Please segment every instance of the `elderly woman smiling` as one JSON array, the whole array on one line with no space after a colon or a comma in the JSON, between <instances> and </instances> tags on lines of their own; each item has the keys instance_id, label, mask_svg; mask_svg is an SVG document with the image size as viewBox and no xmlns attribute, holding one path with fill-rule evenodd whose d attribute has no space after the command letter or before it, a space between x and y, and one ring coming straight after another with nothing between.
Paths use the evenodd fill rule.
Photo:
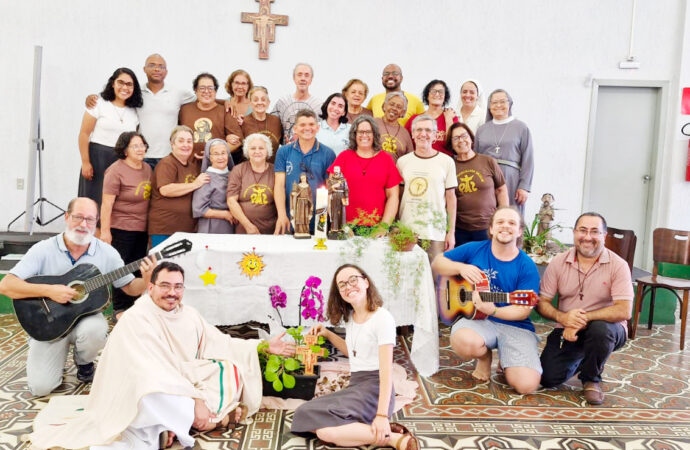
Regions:
<instances>
[{"instance_id":1,"label":"elderly woman smiling","mask_svg":"<svg viewBox=\"0 0 690 450\"><path fill-rule=\"evenodd\" d=\"M349 123L352 123L357 116L364 115L373 116L371 109L361 106L368 95L368 86L362 81L358 79L350 79L342 89L342 93L348 103L347 118Z\"/></svg>"},{"instance_id":2,"label":"elderly woman smiling","mask_svg":"<svg viewBox=\"0 0 690 450\"><path fill-rule=\"evenodd\" d=\"M268 162L273 153L271 141L268 137L260 133L248 135L244 142L243 147L244 156L248 159L234 168L229 177L227 191L227 202L232 213L238 222L235 229L237 234L273 234L277 218L277 212L273 195L273 187L275 183L274 165Z\"/></svg>"},{"instance_id":3,"label":"elderly woman smiling","mask_svg":"<svg viewBox=\"0 0 690 450\"><path fill-rule=\"evenodd\" d=\"M405 154L414 151L414 146L411 137L410 132L400 124L398 119L403 117L407 109L408 100L402 92L395 91L387 94L382 107L384 115L380 118L376 118L375 122L378 127L380 134L380 144L382 149L392 156L394 161Z\"/></svg>"},{"instance_id":4,"label":"elderly woman smiling","mask_svg":"<svg viewBox=\"0 0 690 450\"><path fill-rule=\"evenodd\" d=\"M205 154L202 168L209 177L209 183L196 190L193 195L192 208L193 216L198 219L198 233L231 234L235 231L233 224L237 221L229 210L226 200L229 170L234 165L230 156L230 150L227 142L221 139L212 139L205 145Z\"/></svg>"}]
</instances>

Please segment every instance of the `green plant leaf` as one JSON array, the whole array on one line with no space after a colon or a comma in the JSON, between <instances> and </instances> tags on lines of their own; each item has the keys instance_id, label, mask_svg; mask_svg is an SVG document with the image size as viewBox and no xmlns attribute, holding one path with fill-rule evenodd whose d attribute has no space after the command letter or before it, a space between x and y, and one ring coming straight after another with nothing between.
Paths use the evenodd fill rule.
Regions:
<instances>
[{"instance_id":1,"label":"green plant leaf","mask_svg":"<svg viewBox=\"0 0 690 450\"><path fill-rule=\"evenodd\" d=\"M329 356L330 354L329 350L327 348L323 348L324 353L323 356L324 358Z\"/></svg>"},{"instance_id":2,"label":"green plant leaf","mask_svg":"<svg viewBox=\"0 0 690 450\"><path fill-rule=\"evenodd\" d=\"M269 360L266 365L266 372L276 372L280 369L281 365L282 364L278 361L273 360Z\"/></svg>"},{"instance_id":3,"label":"green plant leaf","mask_svg":"<svg viewBox=\"0 0 690 450\"><path fill-rule=\"evenodd\" d=\"M278 379L277 379L272 382L273 389L277 392L281 392L283 389L283 383Z\"/></svg>"},{"instance_id":4,"label":"green plant leaf","mask_svg":"<svg viewBox=\"0 0 690 450\"><path fill-rule=\"evenodd\" d=\"M278 375L274 372L266 371L265 373L264 371L264 376L265 380L272 383L273 382L278 379Z\"/></svg>"},{"instance_id":5,"label":"green plant leaf","mask_svg":"<svg viewBox=\"0 0 690 450\"><path fill-rule=\"evenodd\" d=\"M321 349L322 348L318 345L311 345L310 348L313 353L316 353L320 351Z\"/></svg>"},{"instance_id":6,"label":"green plant leaf","mask_svg":"<svg viewBox=\"0 0 690 450\"><path fill-rule=\"evenodd\" d=\"M296 381L295 377L289 374L285 373L283 373L282 377L283 383L286 388L291 389L295 387Z\"/></svg>"},{"instance_id":7,"label":"green plant leaf","mask_svg":"<svg viewBox=\"0 0 690 450\"><path fill-rule=\"evenodd\" d=\"M285 369L289 371L294 371L300 368L300 362L297 360L293 358L287 358L284 364Z\"/></svg>"},{"instance_id":8,"label":"green plant leaf","mask_svg":"<svg viewBox=\"0 0 690 450\"><path fill-rule=\"evenodd\" d=\"M325 340L324 336L318 336L317 342L319 345L323 345L324 344L326 339Z\"/></svg>"}]
</instances>

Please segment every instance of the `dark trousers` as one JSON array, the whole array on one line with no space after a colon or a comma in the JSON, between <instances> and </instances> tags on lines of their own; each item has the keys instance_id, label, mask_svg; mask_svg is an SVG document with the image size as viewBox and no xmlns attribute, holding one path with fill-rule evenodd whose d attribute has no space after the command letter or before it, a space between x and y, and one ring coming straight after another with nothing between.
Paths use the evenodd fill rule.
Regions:
<instances>
[{"instance_id":1,"label":"dark trousers","mask_svg":"<svg viewBox=\"0 0 690 450\"><path fill-rule=\"evenodd\" d=\"M564 329L560 328L554 329L548 337L546 345L541 356L541 362L543 371L541 381L542 386L551 387L559 385L571 378L575 373L579 372L579 379L583 382L600 382L605 363L613 351L621 347L626 342L626 331L619 323L611 323L599 320L595 320L588 323L586 327L577 333L578 338L576 342L560 341Z\"/></svg>"},{"instance_id":2,"label":"dark trousers","mask_svg":"<svg viewBox=\"0 0 690 450\"><path fill-rule=\"evenodd\" d=\"M111 228L112 241L112 245L118 252L126 265L146 256L148 241L148 236L147 232L130 231ZM116 311L125 310L132 306L136 298L128 295L118 288L113 288L113 309ZM138 270L134 276L141 276Z\"/></svg>"},{"instance_id":3,"label":"dark trousers","mask_svg":"<svg viewBox=\"0 0 690 450\"><path fill-rule=\"evenodd\" d=\"M456 228L455 231L455 246L457 247L468 242L489 240L488 229L482 230L469 231Z\"/></svg>"}]
</instances>

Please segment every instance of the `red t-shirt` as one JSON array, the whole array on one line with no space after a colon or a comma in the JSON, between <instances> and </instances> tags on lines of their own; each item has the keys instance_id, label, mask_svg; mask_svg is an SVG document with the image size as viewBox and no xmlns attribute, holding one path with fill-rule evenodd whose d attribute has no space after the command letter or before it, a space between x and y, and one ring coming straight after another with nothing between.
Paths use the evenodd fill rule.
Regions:
<instances>
[{"instance_id":1,"label":"red t-shirt","mask_svg":"<svg viewBox=\"0 0 690 450\"><path fill-rule=\"evenodd\" d=\"M386 200L385 190L400 184L403 180L399 173L391 156L384 151L377 152L373 158L366 159L361 157L353 150L345 150L338 155L333 163L328 169L328 173L333 173L335 166L339 166L343 175L347 182L349 190L349 203L346 207L346 221L351 222L360 215L360 210L367 214L373 214L375 209L380 219L384 211ZM372 223L362 223L366 225L375 225Z\"/></svg>"},{"instance_id":2,"label":"red t-shirt","mask_svg":"<svg viewBox=\"0 0 690 450\"><path fill-rule=\"evenodd\" d=\"M444 114L442 114L436 118L437 128L436 138L432 144L432 148L449 156L454 157L453 148L447 149L445 144L446 138L446 123ZM405 127L412 137L412 131L411 129L413 120L420 114L416 114L411 116L405 125ZM453 123L458 123L459 119L455 115L453 118ZM413 143L414 145L414 138Z\"/></svg>"}]
</instances>

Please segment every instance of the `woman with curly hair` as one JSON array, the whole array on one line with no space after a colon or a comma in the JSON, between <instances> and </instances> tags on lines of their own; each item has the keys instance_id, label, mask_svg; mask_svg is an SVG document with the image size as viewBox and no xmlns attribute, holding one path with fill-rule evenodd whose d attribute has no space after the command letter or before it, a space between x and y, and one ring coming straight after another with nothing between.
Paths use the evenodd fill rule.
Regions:
<instances>
[{"instance_id":1,"label":"woman with curly hair","mask_svg":"<svg viewBox=\"0 0 690 450\"><path fill-rule=\"evenodd\" d=\"M341 321L345 322L346 337L343 339L320 324L313 327L308 333L326 337L343 355L349 356L351 372L350 383L348 387L332 394L314 399L298 407L294 414L291 430L295 434L307 436L315 434L321 440L338 446L351 447L366 445L389 446L401 449L413 450L419 448L419 440L403 426L389 421L394 407L394 392L392 378L393 350L396 338L394 318L384 307L382 298L368 275L358 266L346 264L337 268L331 284L328 302L328 316L332 325L338 325Z\"/></svg>"},{"instance_id":2,"label":"woman with curly hair","mask_svg":"<svg viewBox=\"0 0 690 450\"><path fill-rule=\"evenodd\" d=\"M88 108L84 114L78 139L78 143L81 160L81 170L79 181L78 193L79 197L88 197L95 201L100 208L102 197L102 189L105 170L118 158L113 150L121 133L128 131L135 131L140 123L135 109L143 105L141 90L135 74L129 68L118 68L109 78L94 108Z\"/></svg>"}]
</instances>

